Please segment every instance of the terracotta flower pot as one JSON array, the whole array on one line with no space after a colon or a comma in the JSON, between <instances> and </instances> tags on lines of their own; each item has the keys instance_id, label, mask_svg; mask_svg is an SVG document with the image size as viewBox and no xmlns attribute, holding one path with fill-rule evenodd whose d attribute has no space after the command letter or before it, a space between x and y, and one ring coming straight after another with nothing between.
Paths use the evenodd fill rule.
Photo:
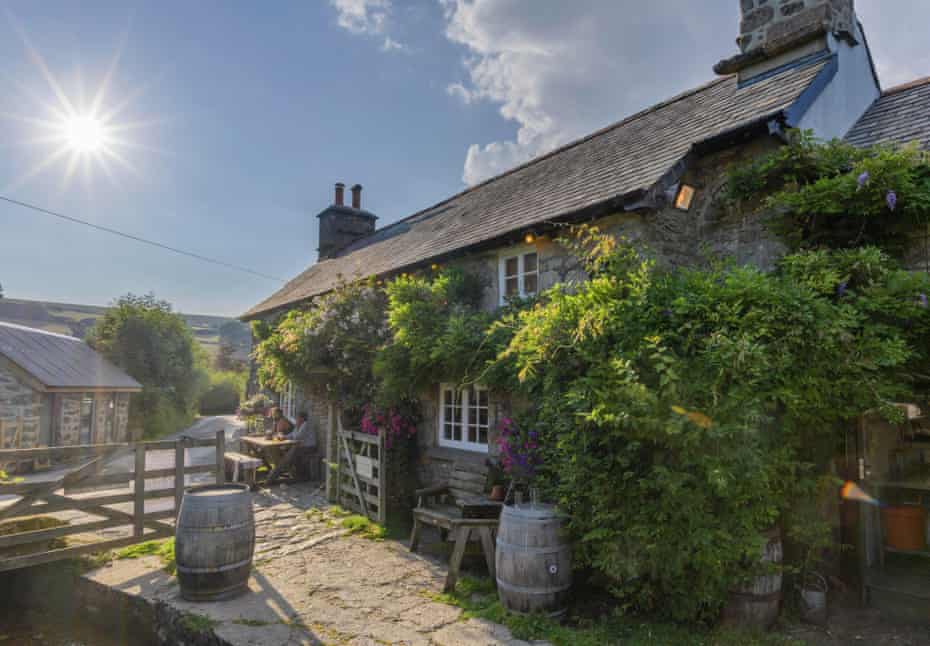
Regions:
<instances>
[{"instance_id":1,"label":"terracotta flower pot","mask_svg":"<svg viewBox=\"0 0 930 646\"><path fill-rule=\"evenodd\" d=\"M491 490L490 499L494 501L503 501L505 497L506 493L506 488L502 485L494 485Z\"/></svg>"}]
</instances>

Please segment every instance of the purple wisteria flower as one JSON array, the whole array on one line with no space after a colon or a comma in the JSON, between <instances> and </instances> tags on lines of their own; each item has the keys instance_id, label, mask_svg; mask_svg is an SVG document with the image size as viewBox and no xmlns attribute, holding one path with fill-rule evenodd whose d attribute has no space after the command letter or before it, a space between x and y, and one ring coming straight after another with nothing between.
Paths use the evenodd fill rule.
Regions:
<instances>
[{"instance_id":1,"label":"purple wisteria flower","mask_svg":"<svg viewBox=\"0 0 930 646\"><path fill-rule=\"evenodd\" d=\"M890 210L894 211L896 207L898 198L895 192L890 190L887 194L886 199L887 204Z\"/></svg>"},{"instance_id":2,"label":"purple wisteria flower","mask_svg":"<svg viewBox=\"0 0 930 646\"><path fill-rule=\"evenodd\" d=\"M864 187L868 182L870 178L870 174L867 170L858 176L858 188L860 189Z\"/></svg>"},{"instance_id":3,"label":"purple wisteria flower","mask_svg":"<svg viewBox=\"0 0 930 646\"><path fill-rule=\"evenodd\" d=\"M839 297L843 297L846 293L848 286L847 281L843 281L837 285L836 290L836 295Z\"/></svg>"},{"instance_id":4,"label":"purple wisteria flower","mask_svg":"<svg viewBox=\"0 0 930 646\"><path fill-rule=\"evenodd\" d=\"M920 295L919 293L919 306L925 309L928 308L928 298L926 294L925 293L921 293Z\"/></svg>"}]
</instances>

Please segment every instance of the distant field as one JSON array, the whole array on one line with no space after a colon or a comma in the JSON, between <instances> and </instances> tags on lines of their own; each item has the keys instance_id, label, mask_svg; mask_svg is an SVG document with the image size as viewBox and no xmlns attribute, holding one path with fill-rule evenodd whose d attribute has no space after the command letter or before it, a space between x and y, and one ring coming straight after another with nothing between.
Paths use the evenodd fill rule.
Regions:
<instances>
[{"instance_id":1,"label":"distant field","mask_svg":"<svg viewBox=\"0 0 930 646\"><path fill-rule=\"evenodd\" d=\"M0 321L41 329L51 332L84 338L87 332L104 313L106 308L86 305L48 302L19 299L1 298L0 303ZM236 348L236 357L245 360L250 350L250 333L247 326L233 319L209 315L187 314L182 313L196 339L211 357L215 356L222 340L226 340Z\"/></svg>"}]
</instances>

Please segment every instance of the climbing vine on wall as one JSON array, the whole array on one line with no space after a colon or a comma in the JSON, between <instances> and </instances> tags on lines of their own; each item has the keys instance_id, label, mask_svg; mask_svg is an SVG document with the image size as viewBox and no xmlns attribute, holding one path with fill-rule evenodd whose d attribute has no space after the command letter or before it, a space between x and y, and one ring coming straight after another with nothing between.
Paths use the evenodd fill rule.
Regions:
<instances>
[{"instance_id":1,"label":"climbing vine on wall","mask_svg":"<svg viewBox=\"0 0 930 646\"><path fill-rule=\"evenodd\" d=\"M857 148L840 140L820 143L811 133L794 131L789 134L789 143L750 163L735 167L730 173L727 197L732 206L742 211L754 208L770 212L772 227L796 249L818 247L841 248L874 245L894 251L900 251L916 226L930 224L930 156L916 146Z\"/></svg>"}]
</instances>

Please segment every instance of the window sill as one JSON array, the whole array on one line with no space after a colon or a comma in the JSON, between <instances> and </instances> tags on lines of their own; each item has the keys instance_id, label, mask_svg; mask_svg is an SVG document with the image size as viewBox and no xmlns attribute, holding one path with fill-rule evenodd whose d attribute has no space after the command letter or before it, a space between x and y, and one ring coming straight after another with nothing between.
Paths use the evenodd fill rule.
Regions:
<instances>
[{"instance_id":1,"label":"window sill","mask_svg":"<svg viewBox=\"0 0 930 646\"><path fill-rule=\"evenodd\" d=\"M431 459L436 460L441 460L453 462L468 461L483 465L489 456L485 453L479 452L447 447L434 446L426 449L426 456Z\"/></svg>"}]
</instances>

